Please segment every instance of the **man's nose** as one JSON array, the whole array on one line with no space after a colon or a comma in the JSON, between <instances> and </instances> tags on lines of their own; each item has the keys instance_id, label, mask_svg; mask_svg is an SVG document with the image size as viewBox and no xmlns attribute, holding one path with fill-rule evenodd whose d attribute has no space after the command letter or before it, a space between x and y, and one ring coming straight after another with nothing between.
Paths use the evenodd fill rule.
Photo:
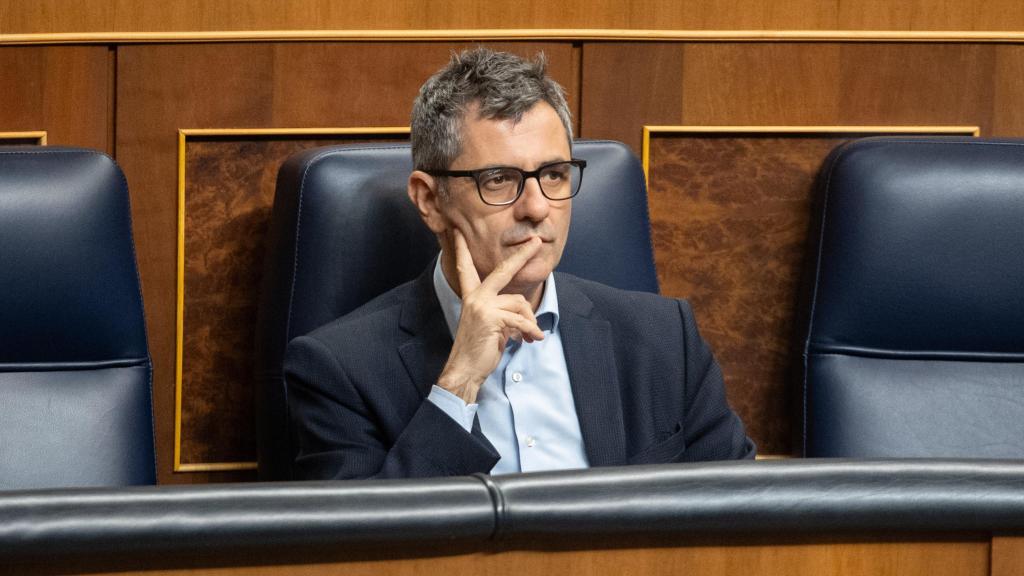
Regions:
<instances>
[{"instance_id":1,"label":"man's nose","mask_svg":"<svg viewBox=\"0 0 1024 576\"><path fill-rule=\"evenodd\" d=\"M524 219L537 222L544 220L547 216L550 209L550 205L547 199L542 192L537 177L531 177L526 179L522 195L515 205L517 213L516 214L517 219Z\"/></svg>"}]
</instances>

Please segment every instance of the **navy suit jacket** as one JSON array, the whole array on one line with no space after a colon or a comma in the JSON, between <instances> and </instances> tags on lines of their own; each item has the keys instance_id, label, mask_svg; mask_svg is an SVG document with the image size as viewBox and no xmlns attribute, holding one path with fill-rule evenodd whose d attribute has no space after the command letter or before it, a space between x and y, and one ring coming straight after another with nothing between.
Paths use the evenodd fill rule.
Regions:
<instances>
[{"instance_id":1,"label":"navy suit jacket","mask_svg":"<svg viewBox=\"0 0 1024 576\"><path fill-rule=\"evenodd\" d=\"M419 278L387 292L357 310L291 342L284 361L294 454L293 476L298 479L423 477L488 473L500 457L476 426L470 434L426 398L446 363L453 342L434 291L431 265ZM589 465L596 466L752 458L756 449L726 401L720 368L700 336L688 303L647 293L624 291L556 272L559 301L559 324L570 382Z\"/></svg>"}]
</instances>

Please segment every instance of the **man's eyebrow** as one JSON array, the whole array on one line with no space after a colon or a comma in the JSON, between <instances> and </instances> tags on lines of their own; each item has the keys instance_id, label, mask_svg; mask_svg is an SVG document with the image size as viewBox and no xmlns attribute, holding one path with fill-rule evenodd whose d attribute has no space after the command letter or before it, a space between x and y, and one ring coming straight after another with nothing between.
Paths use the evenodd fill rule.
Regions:
<instances>
[{"instance_id":1,"label":"man's eyebrow","mask_svg":"<svg viewBox=\"0 0 1024 576\"><path fill-rule=\"evenodd\" d=\"M555 163L563 162L567 162L571 159L561 157L560 156L542 162L537 166L542 166Z\"/></svg>"},{"instance_id":2,"label":"man's eyebrow","mask_svg":"<svg viewBox=\"0 0 1024 576\"><path fill-rule=\"evenodd\" d=\"M530 171L517 166L506 164L494 164L492 165L486 165L478 169L481 170L486 170L502 168L517 168L526 171ZM551 164L563 162L567 162L570 160L559 157L546 160L537 164L537 168Z\"/></svg>"}]
</instances>

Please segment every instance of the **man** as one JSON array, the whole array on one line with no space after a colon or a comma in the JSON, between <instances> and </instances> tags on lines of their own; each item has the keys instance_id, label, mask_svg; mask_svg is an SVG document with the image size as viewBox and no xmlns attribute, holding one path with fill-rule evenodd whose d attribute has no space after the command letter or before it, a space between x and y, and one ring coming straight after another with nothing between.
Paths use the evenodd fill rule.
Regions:
<instances>
[{"instance_id":1,"label":"man","mask_svg":"<svg viewBox=\"0 0 1024 576\"><path fill-rule=\"evenodd\" d=\"M754 448L725 399L720 370L698 333L688 303L650 294L621 291L552 271L559 262L568 233L573 195L579 192L584 162L571 159L571 120L561 87L547 77L542 56L532 63L513 55L478 49L457 55L423 86L412 110L412 149L415 168L408 181L408 195L442 247L441 255L418 279L387 292L354 312L290 343L285 366L296 446L295 475L300 478L412 477L517 472L598 466L754 457Z\"/></svg>"}]
</instances>

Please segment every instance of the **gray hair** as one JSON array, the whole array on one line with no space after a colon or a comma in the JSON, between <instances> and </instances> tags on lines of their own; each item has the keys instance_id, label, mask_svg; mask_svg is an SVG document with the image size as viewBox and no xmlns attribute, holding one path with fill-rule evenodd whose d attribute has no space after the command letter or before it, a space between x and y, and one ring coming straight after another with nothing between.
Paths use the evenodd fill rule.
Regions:
<instances>
[{"instance_id":1,"label":"gray hair","mask_svg":"<svg viewBox=\"0 0 1024 576\"><path fill-rule=\"evenodd\" d=\"M571 147L572 135L571 117L562 87L558 83L546 76L546 57L541 51L531 61L506 52L497 52L481 47L453 55L447 66L429 78L421 88L413 106L411 125L412 156L415 168L421 170L448 169L462 151L462 128L466 112L473 103L479 104L478 112L481 118L518 121L538 102L543 101L552 106L563 124Z\"/></svg>"}]
</instances>

